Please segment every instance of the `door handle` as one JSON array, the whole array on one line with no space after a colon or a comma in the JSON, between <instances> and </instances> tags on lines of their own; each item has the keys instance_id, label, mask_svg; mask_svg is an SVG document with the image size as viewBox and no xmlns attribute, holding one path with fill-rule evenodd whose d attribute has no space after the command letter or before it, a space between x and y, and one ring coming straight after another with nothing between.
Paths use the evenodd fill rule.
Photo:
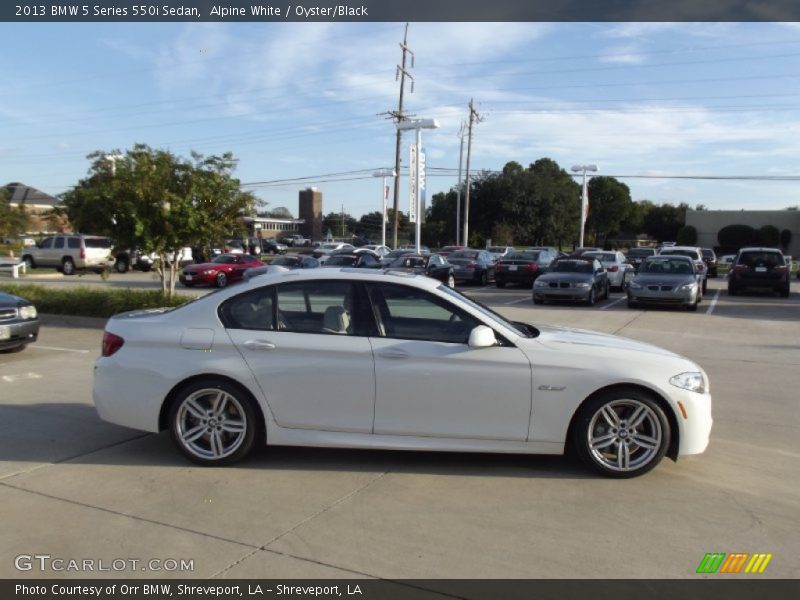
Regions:
<instances>
[{"instance_id":1,"label":"door handle","mask_svg":"<svg viewBox=\"0 0 800 600\"><path fill-rule=\"evenodd\" d=\"M392 359L404 359L409 358L410 355L407 352L395 350L396 351L388 351L379 353L378 355L383 358Z\"/></svg>"},{"instance_id":2,"label":"door handle","mask_svg":"<svg viewBox=\"0 0 800 600\"><path fill-rule=\"evenodd\" d=\"M247 340L243 345L247 348L251 350L260 351L268 351L276 349L276 345L270 342L261 340Z\"/></svg>"}]
</instances>

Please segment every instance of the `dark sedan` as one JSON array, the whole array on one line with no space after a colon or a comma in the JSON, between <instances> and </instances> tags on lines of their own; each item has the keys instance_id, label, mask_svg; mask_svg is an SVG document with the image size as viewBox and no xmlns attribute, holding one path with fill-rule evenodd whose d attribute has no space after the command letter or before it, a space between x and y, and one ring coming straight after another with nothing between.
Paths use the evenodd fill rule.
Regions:
<instances>
[{"instance_id":1,"label":"dark sedan","mask_svg":"<svg viewBox=\"0 0 800 600\"><path fill-rule=\"evenodd\" d=\"M388 267L400 257L408 255L414 255L417 253L413 250L401 249L396 249L398 250L393 250L384 255L381 259L381 265L384 267Z\"/></svg>"},{"instance_id":2,"label":"dark sedan","mask_svg":"<svg viewBox=\"0 0 800 600\"><path fill-rule=\"evenodd\" d=\"M289 269L299 269L316 268L320 266L320 264L318 260L311 255L297 254L277 257L269 262L269 265L280 266Z\"/></svg>"},{"instance_id":3,"label":"dark sedan","mask_svg":"<svg viewBox=\"0 0 800 600\"><path fill-rule=\"evenodd\" d=\"M547 300L581 301L590 306L595 304L596 300L609 297L609 282L607 274L601 263L597 259L589 258L563 258L553 262L547 272L536 279L533 288L533 303L542 304Z\"/></svg>"},{"instance_id":4,"label":"dark sedan","mask_svg":"<svg viewBox=\"0 0 800 600\"><path fill-rule=\"evenodd\" d=\"M718 277L717 257L713 249L707 248L701 248L702 257L704 262L706 266L706 270L708 277L712 277L714 278Z\"/></svg>"},{"instance_id":5,"label":"dark sedan","mask_svg":"<svg viewBox=\"0 0 800 600\"><path fill-rule=\"evenodd\" d=\"M438 280L444 283L451 288L455 286L454 267L448 262L447 258L437 254L427 255L409 254L400 257L390 264L389 268L394 271L398 270L411 273L424 275Z\"/></svg>"},{"instance_id":6,"label":"dark sedan","mask_svg":"<svg viewBox=\"0 0 800 600\"><path fill-rule=\"evenodd\" d=\"M456 281L466 281L483 285L487 285L490 280L494 280L495 274L495 264L494 257L488 252L484 250L465 249L454 252L448 256L448 260L454 266L454 274Z\"/></svg>"},{"instance_id":7,"label":"dark sedan","mask_svg":"<svg viewBox=\"0 0 800 600\"><path fill-rule=\"evenodd\" d=\"M39 327L39 323L37 311L34 305L26 299L6 293L0 292L0 351L7 352L15 352L22 351L29 343L37 342Z\"/></svg>"},{"instance_id":8,"label":"dark sedan","mask_svg":"<svg viewBox=\"0 0 800 600\"><path fill-rule=\"evenodd\" d=\"M338 268L348 267L357 268L379 268L381 265L380 257L375 253L367 250L360 251L334 252L321 266L327 268L327 267Z\"/></svg>"},{"instance_id":9,"label":"dark sedan","mask_svg":"<svg viewBox=\"0 0 800 600\"><path fill-rule=\"evenodd\" d=\"M646 247L636 247L630 249L625 255L626 261L638 270L643 261L649 257L656 255L656 251L654 248Z\"/></svg>"},{"instance_id":10,"label":"dark sedan","mask_svg":"<svg viewBox=\"0 0 800 600\"><path fill-rule=\"evenodd\" d=\"M225 287L228 283L241 280L246 270L264 265L259 258L245 254L221 254L208 263L195 264L185 267L179 278L180 282L187 287L191 287L195 285L214 285L218 287Z\"/></svg>"},{"instance_id":11,"label":"dark sedan","mask_svg":"<svg viewBox=\"0 0 800 600\"><path fill-rule=\"evenodd\" d=\"M531 287L538 276L545 271L556 257L555 252L548 250L532 251L510 253L495 264L495 280L497 288L503 288L508 283L516 283L524 286Z\"/></svg>"}]
</instances>

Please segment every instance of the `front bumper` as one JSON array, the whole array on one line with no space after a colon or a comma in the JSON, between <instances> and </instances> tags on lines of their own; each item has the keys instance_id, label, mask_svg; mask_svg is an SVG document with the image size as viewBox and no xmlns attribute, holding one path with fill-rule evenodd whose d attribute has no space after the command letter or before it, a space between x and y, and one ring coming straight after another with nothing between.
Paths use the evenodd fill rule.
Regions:
<instances>
[{"instance_id":1,"label":"front bumper","mask_svg":"<svg viewBox=\"0 0 800 600\"><path fill-rule=\"evenodd\" d=\"M0 350L13 348L35 342L37 342L40 323L37 318L32 320L16 321L0 323Z\"/></svg>"},{"instance_id":2,"label":"front bumper","mask_svg":"<svg viewBox=\"0 0 800 600\"><path fill-rule=\"evenodd\" d=\"M214 282L216 274L212 275L206 275L194 273L184 273L179 276L179 283L193 285L210 285Z\"/></svg>"},{"instance_id":3,"label":"front bumper","mask_svg":"<svg viewBox=\"0 0 800 600\"><path fill-rule=\"evenodd\" d=\"M646 287L639 289L632 289L628 287L628 302L632 302L667 305L691 305L695 303L697 299L697 289L688 291L666 290L651 290Z\"/></svg>"},{"instance_id":4,"label":"front bumper","mask_svg":"<svg viewBox=\"0 0 800 600\"><path fill-rule=\"evenodd\" d=\"M593 287L584 288L568 287L569 288L538 287L534 285L533 294L534 299L543 300L570 301L588 301Z\"/></svg>"},{"instance_id":5,"label":"front bumper","mask_svg":"<svg viewBox=\"0 0 800 600\"><path fill-rule=\"evenodd\" d=\"M708 446L713 423L712 412L712 396L708 393L700 394L686 390L675 388L671 395L672 400L684 408L686 418L680 409L675 413L680 437L678 451L678 456L696 455L704 452Z\"/></svg>"}]
</instances>

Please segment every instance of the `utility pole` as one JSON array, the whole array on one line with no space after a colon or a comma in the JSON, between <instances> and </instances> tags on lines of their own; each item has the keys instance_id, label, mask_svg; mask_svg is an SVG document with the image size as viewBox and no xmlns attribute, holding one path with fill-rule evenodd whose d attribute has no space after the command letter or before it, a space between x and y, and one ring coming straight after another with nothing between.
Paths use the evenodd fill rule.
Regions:
<instances>
[{"instance_id":1,"label":"utility pole","mask_svg":"<svg viewBox=\"0 0 800 600\"><path fill-rule=\"evenodd\" d=\"M406 69L407 59L407 55L411 54L411 67L414 68L414 53L407 47L407 37L409 24L406 22L404 37L403 41L400 45L402 52L402 57L401 64L396 67L396 80L400 80L400 88L398 110L385 113L397 123L408 119L408 115L404 115L403 106L405 83L405 77L411 78L411 94L414 90L414 78ZM399 194L401 155L402 130L396 130L396 143L395 172L397 175L394 180L393 209L393 248L397 248L398 242L399 212Z\"/></svg>"},{"instance_id":2,"label":"utility pole","mask_svg":"<svg viewBox=\"0 0 800 600\"><path fill-rule=\"evenodd\" d=\"M469 218L470 196L470 166L472 139L472 135L473 123L480 123L483 119L474 108L474 102L471 98L469 105L468 145L466 162L465 193L464 226L463 241L465 246L469 246Z\"/></svg>"},{"instance_id":3,"label":"utility pole","mask_svg":"<svg viewBox=\"0 0 800 600\"><path fill-rule=\"evenodd\" d=\"M341 235L343 239L345 236L345 219L344 206L342 203L341 210Z\"/></svg>"},{"instance_id":4,"label":"utility pole","mask_svg":"<svg viewBox=\"0 0 800 600\"><path fill-rule=\"evenodd\" d=\"M464 144L464 132L465 124L462 120L459 131L458 136L460 139L460 145L459 162L457 184L456 213L456 233L455 244L460 246L461 220L461 199L462 181L461 177L462 173L462 164Z\"/></svg>"}]
</instances>

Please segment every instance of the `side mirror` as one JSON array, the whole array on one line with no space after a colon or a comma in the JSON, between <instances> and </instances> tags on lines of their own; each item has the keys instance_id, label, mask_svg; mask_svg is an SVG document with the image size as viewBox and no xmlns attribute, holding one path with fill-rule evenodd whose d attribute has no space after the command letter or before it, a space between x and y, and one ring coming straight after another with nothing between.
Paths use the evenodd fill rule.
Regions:
<instances>
[{"instance_id":1,"label":"side mirror","mask_svg":"<svg viewBox=\"0 0 800 600\"><path fill-rule=\"evenodd\" d=\"M493 330L485 325L477 325L470 333L468 344L470 348L484 348L494 346L498 343Z\"/></svg>"}]
</instances>

